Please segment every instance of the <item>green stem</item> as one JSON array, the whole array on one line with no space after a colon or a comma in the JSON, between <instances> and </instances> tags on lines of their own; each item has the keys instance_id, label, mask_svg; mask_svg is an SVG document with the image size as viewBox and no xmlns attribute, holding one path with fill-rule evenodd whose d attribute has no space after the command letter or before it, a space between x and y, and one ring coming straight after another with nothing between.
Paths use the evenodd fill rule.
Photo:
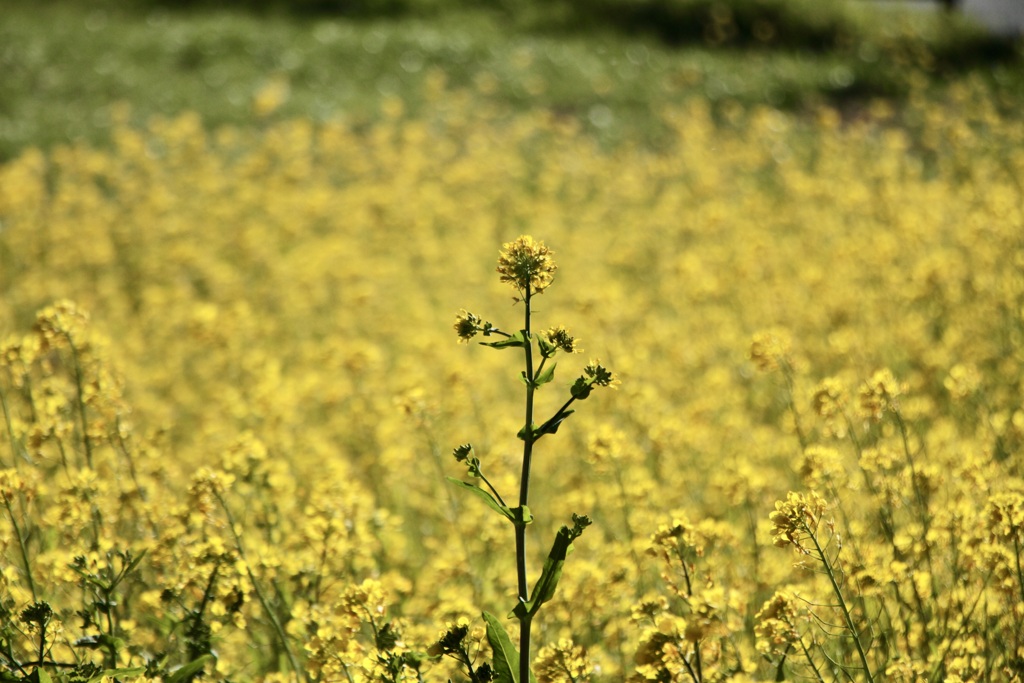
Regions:
<instances>
[{"instance_id":1,"label":"green stem","mask_svg":"<svg viewBox=\"0 0 1024 683\"><path fill-rule=\"evenodd\" d=\"M700 683L699 679L696 673L693 669L688 659L684 658L680 661L682 661L691 679L695 683Z\"/></svg>"},{"instance_id":2,"label":"green stem","mask_svg":"<svg viewBox=\"0 0 1024 683\"><path fill-rule=\"evenodd\" d=\"M88 425L86 415L82 373L76 346L68 334L68 341L73 363L77 394L77 405L82 428L82 435L85 451L87 465L91 470L93 467L92 454L92 447L88 432Z\"/></svg>"},{"instance_id":3,"label":"green stem","mask_svg":"<svg viewBox=\"0 0 1024 683\"><path fill-rule=\"evenodd\" d=\"M2 406L8 437L11 445L12 467L17 467L17 455L18 449L16 440L4 391L0 390L0 406ZM6 467L1 460L0 467Z\"/></svg>"},{"instance_id":4,"label":"green stem","mask_svg":"<svg viewBox=\"0 0 1024 683\"><path fill-rule=\"evenodd\" d=\"M816 551L824 566L834 592L837 598L847 626L851 634L868 681L873 683L874 679L872 675L866 652L863 647L858 631L855 625L840 586L836 580L832 566L818 540L816 530L812 530L805 524L804 526L814 544Z\"/></svg>"},{"instance_id":5,"label":"green stem","mask_svg":"<svg viewBox=\"0 0 1024 683\"><path fill-rule=\"evenodd\" d=\"M633 507L627 504L622 506L621 510L623 519L624 527L627 535L630 551L637 573L637 581L636 592L637 598L645 593L643 567L641 560L637 553L633 543L636 536L629 515L629 510ZM614 462L613 467L614 473L620 496L620 500L624 501L628 501L628 492L622 474L622 469L618 462Z\"/></svg>"},{"instance_id":6,"label":"green stem","mask_svg":"<svg viewBox=\"0 0 1024 683\"><path fill-rule=\"evenodd\" d=\"M38 660L39 666L42 666L45 656L46 632L47 620L43 619L40 624L40 632L39 641Z\"/></svg>"},{"instance_id":7,"label":"green stem","mask_svg":"<svg viewBox=\"0 0 1024 683\"><path fill-rule=\"evenodd\" d=\"M1014 533L1014 552L1016 563L1016 568L1018 581L1021 591L1022 601L1024 601L1024 570L1022 570L1021 559L1021 551L1019 537L1019 533Z\"/></svg>"},{"instance_id":8,"label":"green stem","mask_svg":"<svg viewBox=\"0 0 1024 683\"><path fill-rule=\"evenodd\" d=\"M786 361L781 364L783 376L787 387L787 404L792 416L794 423L794 428L802 451L805 450L808 444L808 440L801 426L799 414L796 407L794 398L795 388L795 381L793 377L793 369Z\"/></svg>"},{"instance_id":9,"label":"green stem","mask_svg":"<svg viewBox=\"0 0 1024 683\"><path fill-rule=\"evenodd\" d=\"M524 442L519 504L522 508L528 505L530 474L534 437L533 427L534 397L535 390L533 365L531 323L531 290L528 282L523 300L525 305L524 324L526 391ZM526 525L519 522L516 526L516 551L518 590L518 596L521 603L526 603L529 599L526 563ZM520 662L519 679L520 683L530 683L530 643L532 615L527 614L520 618Z\"/></svg>"},{"instance_id":10,"label":"green stem","mask_svg":"<svg viewBox=\"0 0 1024 683\"><path fill-rule=\"evenodd\" d=\"M486 485L491 492L495 497L500 505L507 507L507 505L503 499L500 494L482 472L478 470L478 473L481 479Z\"/></svg>"},{"instance_id":11,"label":"green stem","mask_svg":"<svg viewBox=\"0 0 1024 683\"><path fill-rule=\"evenodd\" d=\"M820 683L824 683L823 677L818 667L815 663L811 654L801 637L799 642L805 657L815 675L816 679Z\"/></svg>"},{"instance_id":12,"label":"green stem","mask_svg":"<svg viewBox=\"0 0 1024 683\"><path fill-rule=\"evenodd\" d=\"M294 674L299 677L302 671L289 646L287 636L276 615L269 604L256 578L246 557L241 539L236 529L233 517L226 503L218 491L213 492L224 511L239 554L245 565L247 574L259 601L270 621L287 657Z\"/></svg>"},{"instance_id":13,"label":"green stem","mask_svg":"<svg viewBox=\"0 0 1024 683\"><path fill-rule=\"evenodd\" d=\"M38 602L36 587L33 580L31 568L24 536L16 520L9 497L4 496L4 503L9 515L18 543L21 556L25 569L26 576L32 596L33 602Z\"/></svg>"}]
</instances>

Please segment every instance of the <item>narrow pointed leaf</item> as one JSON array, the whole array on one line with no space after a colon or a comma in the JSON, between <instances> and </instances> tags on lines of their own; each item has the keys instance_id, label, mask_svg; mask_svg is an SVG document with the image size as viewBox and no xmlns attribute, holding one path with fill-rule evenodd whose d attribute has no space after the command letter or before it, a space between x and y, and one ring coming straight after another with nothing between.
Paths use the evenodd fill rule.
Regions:
<instances>
[{"instance_id":1,"label":"narrow pointed leaf","mask_svg":"<svg viewBox=\"0 0 1024 683\"><path fill-rule=\"evenodd\" d=\"M545 562L542 573L535 586L529 600L524 606L526 613L532 615L536 613L542 604L553 598L558 583L560 579L565 560L572 547L573 534L568 527L564 526L559 529L548 557Z\"/></svg>"},{"instance_id":2,"label":"narrow pointed leaf","mask_svg":"<svg viewBox=\"0 0 1024 683\"><path fill-rule=\"evenodd\" d=\"M169 677L165 679L166 683L180 683L187 680L194 675L201 672L207 664L211 664L215 662L215 657L211 654L204 654L196 659L180 667Z\"/></svg>"},{"instance_id":3,"label":"narrow pointed leaf","mask_svg":"<svg viewBox=\"0 0 1024 683\"><path fill-rule=\"evenodd\" d=\"M507 507L500 504L489 491L449 476L448 481L469 491L482 498L487 505L514 523L516 522L513 512Z\"/></svg>"},{"instance_id":4,"label":"narrow pointed leaf","mask_svg":"<svg viewBox=\"0 0 1024 683\"><path fill-rule=\"evenodd\" d=\"M553 363L544 369L536 378L534 383L537 387L550 382L554 379L554 374L557 363Z\"/></svg>"},{"instance_id":5,"label":"narrow pointed leaf","mask_svg":"<svg viewBox=\"0 0 1024 683\"><path fill-rule=\"evenodd\" d=\"M544 358L550 358L554 356L558 347L547 339L544 334L542 334L537 336L539 348L541 353Z\"/></svg>"},{"instance_id":6,"label":"narrow pointed leaf","mask_svg":"<svg viewBox=\"0 0 1024 683\"><path fill-rule=\"evenodd\" d=\"M559 413L554 416L539 427L534 428L534 438L537 439L546 434L555 434L563 421L576 411L568 410L567 411Z\"/></svg>"},{"instance_id":7,"label":"narrow pointed leaf","mask_svg":"<svg viewBox=\"0 0 1024 683\"><path fill-rule=\"evenodd\" d=\"M494 342L480 342L481 345L487 346L493 348L500 349L517 347L521 347L525 346L525 340L522 332L517 332L509 337L500 341Z\"/></svg>"},{"instance_id":8,"label":"narrow pointed leaf","mask_svg":"<svg viewBox=\"0 0 1024 683\"><path fill-rule=\"evenodd\" d=\"M101 681L105 678L132 678L144 675L146 672L146 667L135 667L133 668L123 668L103 670L96 675L88 679L87 683L97 683Z\"/></svg>"},{"instance_id":9,"label":"narrow pointed leaf","mask_svg":"<svg viewBox=\"0 0 1024 683\"><path fill-rule=\"evenodd\" d=\"M495 683L519 683L519 673L520 657L507 632L499 620L491 614L484 612L483 617L486 624L486 635L493 654L493 668L496 675Z\"/></svg>"},{"instance_id":10,"label":"narrow pointed leaf","mask_svg":"<svg viewBox=\"0 0 1024 683\"><path fill-rule=\"evenodd\" d=\"M123 573L125 575L134 570L139 565L146 555L147 550L143 549L140 554L132 558L131 562L129 564L125 569Z\"/></svg>"}]
</instances>

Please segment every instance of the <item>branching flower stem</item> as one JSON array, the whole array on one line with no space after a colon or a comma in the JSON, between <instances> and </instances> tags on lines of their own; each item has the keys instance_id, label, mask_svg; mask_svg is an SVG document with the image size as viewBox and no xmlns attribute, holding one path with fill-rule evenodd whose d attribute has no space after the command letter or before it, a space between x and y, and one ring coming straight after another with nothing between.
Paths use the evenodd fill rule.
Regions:
<instances>
[{"instance_id":1,"label":"branching flower stem","mask_svg":"<svg viewBox=\"0 0 1024 683\"><path fill-rule=\"evenodd\" d=\"M865 673L869 682L873 683L874 680L865 650L861 642L859 634L840 587L835 577L835 573L817 537L816 529L808 528L805 523L805 528L814 545L815 551L825 567L825 573L828 577L841 609L846 625L850 632Z\"/></svg>"}]
</instances>

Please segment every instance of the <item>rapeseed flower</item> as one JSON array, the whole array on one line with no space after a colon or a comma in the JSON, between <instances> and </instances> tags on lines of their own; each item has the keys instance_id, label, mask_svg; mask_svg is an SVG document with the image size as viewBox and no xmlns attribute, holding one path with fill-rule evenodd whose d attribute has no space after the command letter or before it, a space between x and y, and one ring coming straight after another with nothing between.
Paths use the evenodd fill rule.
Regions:
<instances>
[{"instance_id":1,"label":"rapeseed flower","mask_svg":"<svg viewBox=\"0 0 1024 683\"><path fill-rule=\"evenodd\" d=\"M511 242L505 243L499 255L497 271L500 275L500 281L510 284L519 291L522 296L540 294L551 284L557 267L553 259L553 254L543 242L534 240L532 236L524 235Z\"/></svg>"}]
</instances>

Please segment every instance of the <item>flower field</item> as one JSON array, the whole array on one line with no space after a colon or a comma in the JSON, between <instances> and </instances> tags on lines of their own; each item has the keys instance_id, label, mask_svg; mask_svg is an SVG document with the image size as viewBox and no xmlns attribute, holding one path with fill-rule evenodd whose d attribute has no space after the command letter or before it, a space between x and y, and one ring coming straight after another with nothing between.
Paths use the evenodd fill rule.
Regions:
<instances>
[{"instance_id":1,"label":"flower field","mask_svg":"<svg viewBox=\"0 0 1024 683\"><path fill-rule=\"evenodd\" d=\"M445 477L474 481L451 453L470 440L495 489L514 499L519 484L523 388L510 351L463 344L452 325L467 308L502 329L518 330L523 305L495 271L501 246L526 233L550 246L558 270L532 302L537 330L564 326L579 338L536 400L545 415L557 411L578 372L598 358L617 378L535 449L527 551L534 582L556 529L578 513L594 521L568 556L556 592L532 626L537 681L1012 681L1024 678L1024 129L968 77L938 98L916 92L898 115L885 103L800 116L765 107L710 107L697 98L656 112L670 133L663 148L601 144L556 110L509 112L432 71L423 81L421 113L388 98L375 122L269 120L254 128L210 128L196 113L135 123L127 110L114 110L109 144L27 149L0 167L0 558L0 678L277 681L464 680L495 656L480 613L494 614L515 636L516 561L510 525Z\"/></svg>"}]
</instances>

